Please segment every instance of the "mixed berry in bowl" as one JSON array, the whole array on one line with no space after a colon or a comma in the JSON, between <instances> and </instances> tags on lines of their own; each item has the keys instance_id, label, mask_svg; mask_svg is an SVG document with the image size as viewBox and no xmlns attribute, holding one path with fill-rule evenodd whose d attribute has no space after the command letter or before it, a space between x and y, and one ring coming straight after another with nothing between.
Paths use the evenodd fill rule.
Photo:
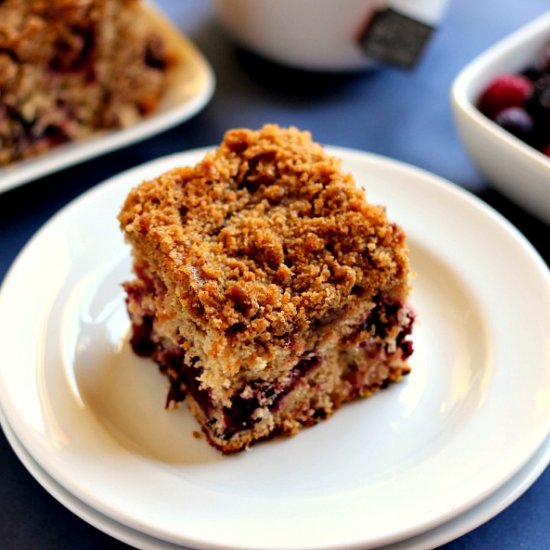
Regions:
<instances>
[{"instance_id":1,"label":"mixed berry in bowl","mask_svg":"<svg viewBox=\"0 0 550 550\"><path fill-rule=\"evenodd\" d=\"M528 66L522 72L502 74L493 79L480 95L477 105L481 112L500 126L523 141L550 157L550 41L532 65Z\"/></svg>"}]
</instances>

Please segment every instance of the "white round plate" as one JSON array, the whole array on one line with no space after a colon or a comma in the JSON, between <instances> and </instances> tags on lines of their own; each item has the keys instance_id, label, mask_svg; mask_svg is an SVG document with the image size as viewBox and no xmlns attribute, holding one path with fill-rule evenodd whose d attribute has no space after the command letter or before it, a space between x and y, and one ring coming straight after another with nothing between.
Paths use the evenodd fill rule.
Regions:
<instances>
[{"instance_id":1,"label":"white round plate","mask_svg":"<svg viewBox=\"0 0 550 550\"><path fill-rule=\"evenodd\" d=\"M173 54L179 61L170 70L164 92L157 109L149 116L129 127L110 131L99 132L88 138L64 144L37 156L0 168L0 193L81 162L132 144L167 130L191 118L206 106L213 94L215 86L215 76L209 62L190 40L171 24L169 20L151 4L147 3L143 7L148 13L156 30L162 35Z\"/></svg>"},{"instance_id":2,"label":"white round plate","mask_svg":"<svg viewBox=\"0 0 550 550\"><path fill-rule=\"evenodd\" d=\"M500 487L486 499L466 512L435 528L408 539L385 546L379 550L423 550L437 547L457 538L492 518L524 493L544 471L550 460L550 438L547 438L544 444L532 457L524 467L507 482ZM184 547L155 538L119 523L95 510L78 499L48 475L24 448L3 418L0 409L0 421L7 439L18 457L31 474L49 493L74 514L100 530L119 540L142 550L184 550Z\"/></svg>"},{"instance_id":3,"label":"white round plate","mask_svg":"<svg viewBox=\"0 0 550 550\"><path fill-rule=\"evenodd\" d=\"M437 527L467 511L496 491L525 466L550 433L550 275L546 266L523 237L497 214L468 194L434 176L387 159L343 149L329 148L366 188L370 201L387 204L389 215L407 231L416 278L412 300L418 314L411 376L371 398L346 406L331 419L290 438L263 443L246 452L226 458L192 434L198 427L185 408L170 412L163 409L167 384L152 362L133 356L127 343L128 325L120 283L131 276L129 253L117 228L116 215L130 187L173 166L198 162L205 150L193 151L158 160L125 173L88 192L56 215L29 243L10 270L0 294L0 343L5 361L0 365L0 402L7 422L34 460L59 484L88 506L119 523L162 540L198 548L251 549L293 549L368 548L402 541Z\"/></svg>"},{"instance_id":4,"label":"white round plate","mask_svg":"<svg viewBox=\"0 0 550 550\"><path fill-rule=\"evenodd\" d=\"M85 521L103 532L127 544L143 550L184 550L183 547L159 540L125 526L98 512L75 497L48 475L26 450L17 438L6 421L2 418L2 425L3 431L10 445L21 462L29 472L42 486L48 492L66 508Z\"/></svg>"}]
</instances>

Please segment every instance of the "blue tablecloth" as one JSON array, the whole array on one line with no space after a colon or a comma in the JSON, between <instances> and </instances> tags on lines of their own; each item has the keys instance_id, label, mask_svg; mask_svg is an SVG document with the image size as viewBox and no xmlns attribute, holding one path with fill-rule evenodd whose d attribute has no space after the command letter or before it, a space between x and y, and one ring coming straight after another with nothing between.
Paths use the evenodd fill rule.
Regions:
<instances>
[{"instance_id":1,"label":"blue tablecloth","mask_svg":"<svg viewBox=\"0 0 550 550\"><path fill-rule=\"evenodd\" d=\"M141 143L65 170L0 195L0 280L4 277L16 255L37 229L70 200L112 175L159 156L218 142L226 129L245 126L254 128L270 122L310 129L318 141L377 153L415 165L440 175L471 191L498 210L523 232L549 263L550 257L546 241L550 235L548 226L535 219L494 190L475 169L458 140L449 104L449 91L452 80L466 63L501 37L549 9L548 0L524 0L517 2L455 0L417 69L409 72L388 68L352 75L311 75L274 66L235 47L216 22L210 3L199 0L158 0L159 4L179 28L191 38L207 57L216 74L217 86L213 99L201 113L178 127ZM0 545L4 548L53 548L60 549L124 548L123 544L98 531L65 509L33 479L17 459L4 437L0 434ZM506 510L487 523L445 546L447 550L492 548L524 550L550 548L550 472L548 468L531 488Z\"/></svg>"}]
</instances>

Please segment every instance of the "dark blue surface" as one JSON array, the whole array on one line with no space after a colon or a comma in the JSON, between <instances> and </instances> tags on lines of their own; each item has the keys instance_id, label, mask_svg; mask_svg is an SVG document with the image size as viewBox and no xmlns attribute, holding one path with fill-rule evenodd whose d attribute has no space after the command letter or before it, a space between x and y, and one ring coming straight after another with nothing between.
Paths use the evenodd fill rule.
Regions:
<instances>
[{"instance_id":1,"label":"dark blue surface","mask_svg":"<svg viewBox=\"0 0 550 550\"><path fill-rule=\"evenodd\" d=\"M218 142L226 129L239 126L258 127L269 121L311 130L315 139L325 143L370 151L410 163L440 175L473 192L507 217L534 245L550 264L548 241L550 228L532 217L497 192L481 177L465 154L454 128L448 97L452 80L466 63L497 40L549 9L548 0L524 0L517 2L454 0L443 23L418 67L410 73L388 68L361 74L334 76L306 74L272 65L238 49L228 40L214 20L207 1L162 0L158 2L176 23L202 50L214 68L218 86L211 103L193 119L168 132L139 144L39 180L0 195L0 281L28 239L48 218L76 196L114 174L159 156ZM35 482L16 458L4 437L0 434L0 547L21 549L46 548L66 549L121 548L125 546L91 527L66 510ZM475 549L550 549L550 472L548 468L535 484L509 508L481 527L443 547L448 550Z\"/></svg>"}]
</instances>

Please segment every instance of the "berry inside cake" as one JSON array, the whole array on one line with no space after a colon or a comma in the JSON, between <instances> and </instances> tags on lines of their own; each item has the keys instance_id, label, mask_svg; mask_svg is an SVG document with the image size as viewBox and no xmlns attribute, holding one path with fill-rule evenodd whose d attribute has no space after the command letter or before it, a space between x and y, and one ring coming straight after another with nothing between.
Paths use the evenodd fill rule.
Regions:
<instances>
[{"instance_id":1,"label":"berry inside cake","mask_svg":"<svg viewBox=\"0 0 550 550\"><path fill-rule=\"evenodd\" d=\"M412 352L411 334L414 316L407 304L410 272L403 229L388 220L383 207L369 204L350 174L343 172L339 162L311 139L310 133L268 124L258 131L239 129L227 132L220 146L193 167L176 168L131 190L119 215L121 227L133 253L135 279L124 284L132 326L131 343L136 354L154 358L169 381L166 406L185 400L212 445L226 454L241 450L258 441L279 434L290 435L331 416L342 404L372 394L409 373L407 361Z\"/></svg>"},{"instance_id":2,"label":"berry inside cake","mask_svg":"<svg viewBox=\"0 0 550 550\"><path fill-rule=\"evenodd\" d=\"M44 152L59 144L85 137L100 130L129 126L155 110L164 88L166 72L170 57L163 39L140 0L4 0L0 5L0 166Z\"/></svg>"}]
</instances>

